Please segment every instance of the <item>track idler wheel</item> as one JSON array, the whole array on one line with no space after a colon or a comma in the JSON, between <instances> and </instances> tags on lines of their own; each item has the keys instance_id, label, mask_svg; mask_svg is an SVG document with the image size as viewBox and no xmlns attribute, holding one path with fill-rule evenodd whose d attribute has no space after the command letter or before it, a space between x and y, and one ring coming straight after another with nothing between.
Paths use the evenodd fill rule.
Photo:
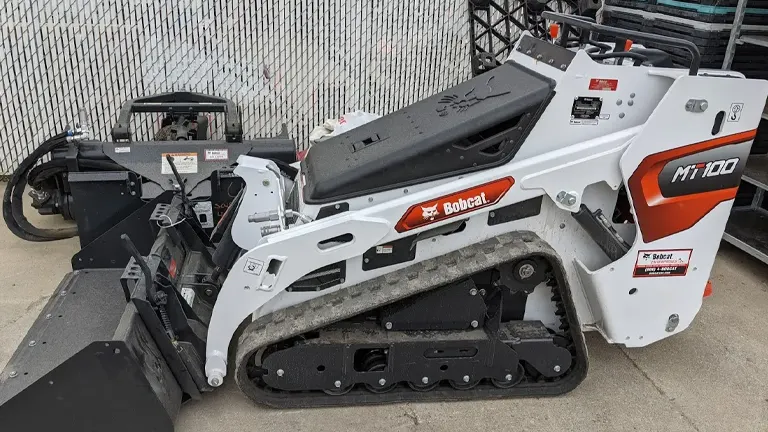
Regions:
<instances>
[{"instance_id":1,"label":"track idler wheel","mask_svg":"<svg viewBox=\"0 0 768 432\"><path fill-rule=\"evenodd\" d=\"M517 385L524 379L525 375L525 371L524 367L520 364L518 364L517 374L511 374L507 375L505 380L499 380L492 378L491 381L494 386L498 388L505 389L511 388Z\"/></svg>"},{"instance_id":2,"label":"track idler wheel","mask_svg":"<svg viewBox=\"0 0 768 432\"><path fill-rule=\"evenodd\" d=\"M340 387L341 383L339 381L335 382L338 383L339 387L332 389L324 389L323 392L329 395L334 396L339 396L344 395L351 391L353 389L354 385L355 384L351 384L345 387Z\"/></svg>"},{"instance_id":3,"label":"track idler wheel","mask_svg":"<svg viewBox=\"0 0 768 432\"><path fill-rule=\"evenodd\" d=\"M378 372L386 370L386 354L380 351L376 351L374 350L369 353L363 361L362 369L371 372ZM388 383L382 378L378 381L378 385L364 384L365 388L369 391L376 394L385 393L395 388L398 382Z\"/></svg>"},{"instance_id":4,"label":"track idler wheel","mask_svg":"<svg viewBox=\"0 0 768 432\"><path fill-rule=\"evenodd\" d=\"M417 392L426 392L430 391L434 389L439 385L439 381L436 381L432 383L421 383L417 384L417 383L408 382L408 386L413 390Z\"/></svg>"},{"instance_id":5,"label":"track idler wheel","mask_svg":"<svg viewBox=\"0 0 768 432\"><path fill-rule=\"evenodd\" d=\"M469 390L473 388L479 384L481 380L470 381L469 376L465 376L465 381L461 382L457 382L453 380L449 380L449 385L453 388L457 390Z\"/></svg>"}]
</instances>

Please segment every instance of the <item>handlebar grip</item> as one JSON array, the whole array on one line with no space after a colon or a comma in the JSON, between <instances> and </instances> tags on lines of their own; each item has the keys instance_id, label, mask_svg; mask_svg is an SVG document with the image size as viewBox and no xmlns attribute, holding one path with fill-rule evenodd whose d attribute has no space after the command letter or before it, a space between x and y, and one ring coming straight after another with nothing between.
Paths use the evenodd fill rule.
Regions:
<instances>
[{"instance_id":1,"label":"handlebar grip","mask_svg":"<svg viewBox=\"0 0 768 432\"><path fill-rule=\"evenodd\" d=\"M697 76L701 61L701 56L697 46L688 40L660 35L651 34L632 30L627 30L595 23L582 19L576 16L557 13L547 11L542 13L543 18L572 27L584 30L597 32L601 34L627 38L639 41L647 41L686 49L691 55L691 63L689 69L689 75Z\"/></svg>"}]
</instances>

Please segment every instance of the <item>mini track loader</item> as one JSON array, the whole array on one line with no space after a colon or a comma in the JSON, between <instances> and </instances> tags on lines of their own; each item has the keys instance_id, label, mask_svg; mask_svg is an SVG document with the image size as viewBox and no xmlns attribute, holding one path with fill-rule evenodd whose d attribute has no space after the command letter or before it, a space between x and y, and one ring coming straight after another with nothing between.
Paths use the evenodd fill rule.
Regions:
<instances>
[{"instance_id":1,"label":"mini track loader","mask_svg":"<svg viewBox=\"0 0 768 432\"><path fill-rule=\"evenodd\" d=\"M563 24L555 42L523 35L506 63L468 81L312 147L300 164L280 165L267 158L240 156L234 171L246 184L209 237L200 227L174 160L169 160L178 191L170 204L159 204L147 222L158 234L149 254L142 257L127 234L115 248L124 247L133 257L126 268L79 270L66 276L0 376L0 424L4 430L129 431L170 431L182 401L197 399L231 379L254 402L280 408L557 395L573 390L586 376L588 359L583 332L593 330L612 343L639 348L686 330L699 311L715 256L768 93L768 82L748 79L734 71L699 71L699 50L688 41L601 26L583 18L549 14L547 18ZM690 51L691 63L687 68L668 67L666 53L629 44L631 38Z\"/></svg>"}]
</instances>

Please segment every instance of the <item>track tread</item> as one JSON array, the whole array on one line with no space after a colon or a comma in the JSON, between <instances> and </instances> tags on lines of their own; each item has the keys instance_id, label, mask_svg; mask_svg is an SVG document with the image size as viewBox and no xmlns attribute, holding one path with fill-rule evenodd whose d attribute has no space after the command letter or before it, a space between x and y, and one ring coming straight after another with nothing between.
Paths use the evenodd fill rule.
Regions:
<instances>
[{"instance_id":1,"label":"track tread","mask_svg":"<svg viewBox=\"0 0 768 432\"><path fill-rule=\"evenodd\" d=\"M439 401L490 398L557 395L571 391L585 378L588 365L586 349L582 332L579 330L570 335L577 358L569 373L561 379L544 386L537 384L501 389L490 386L462 391L440 388L428 393L394 391L386 394L346 396L328 396L305 392L285 397L274 397L254 384L248 376L248 361L262 348L275 343L437 287L456 281L468 274L476 273L507 261L533 255L546 256L556 269L557 287L561 293L554 294L565 308L564 326L579 329L576 313L566 282L562 274L562 264L552 248L532 232L516 232L502 235L416 264L276 312L259 318L247 325L239 339L234 361L234 373L238 386L249 398L258 403L278 408L292 408L360 404L375 404L414 401Z\"/></svg>"}]
</instances>

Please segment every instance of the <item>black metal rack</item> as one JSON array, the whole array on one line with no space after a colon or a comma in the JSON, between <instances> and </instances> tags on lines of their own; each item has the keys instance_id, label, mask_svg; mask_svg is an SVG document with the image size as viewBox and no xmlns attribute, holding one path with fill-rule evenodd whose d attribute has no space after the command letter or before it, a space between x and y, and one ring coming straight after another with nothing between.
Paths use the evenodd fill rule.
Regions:
<instances>
[{"instance_id":1,"label":"black metal rack","mask_svg":"<svg viewBox=\"0 0 768 432\"><path fill-rule=\"evenodd\" d=\"M473 76L477 76L501 64L511 53L512 48L523 31L529 31L534 37L541 38L548 37L548 22L542 17L542 12L593 14L599 7L599 0L468 0L469 13L470 51Z\"/></svg>"},{"instance_id":2,"label":"black metal rack","mask_svg":"<svg viewBox=\"0 0 768 432\"><path fill-rule=\"evenodd\" d=\"M743 174L740 189L740 193L733 208L722 239L768 264L768 203L765 199L765 193L768 189L768 154L753 154L749 158ZM764 113L762 119L768 119L768 114Z\"/></svg>"}]
</instances>

